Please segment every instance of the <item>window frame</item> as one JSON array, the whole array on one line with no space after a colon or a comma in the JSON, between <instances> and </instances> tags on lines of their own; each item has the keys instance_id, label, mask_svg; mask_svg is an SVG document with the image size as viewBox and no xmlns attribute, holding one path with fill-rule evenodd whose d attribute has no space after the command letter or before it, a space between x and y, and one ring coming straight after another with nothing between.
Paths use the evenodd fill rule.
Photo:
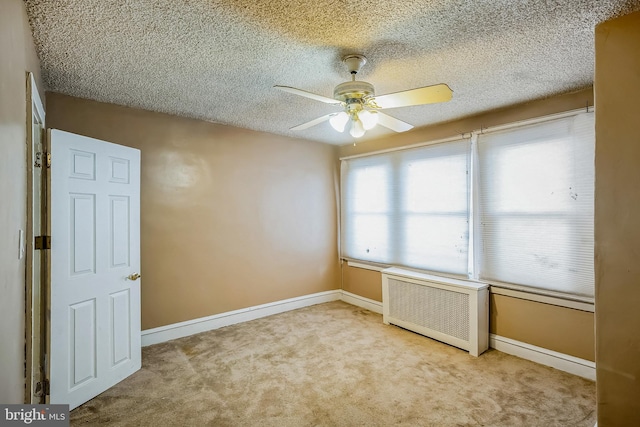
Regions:
<instances>
[{"instance_id":1,"label":"window frame","mask_svg":"<svg viewBox=\"0 0 640 427\"><path fill-rule=\"evenodd\" d=\"M469 272L465 279L474 282L489 284L492 293L513 296L524 299L541 302L587 311L594 311L594 297L571 294L547 289L534 288L529 286L479 278L480 267L479 260L479 245L482 239L478 238L480 220L478 201L478 181L477 177L478 165L478 135L538 124L586 113L591 115L596 111L593 106L552 114L486 128L476 129L470 132L451 137L394 148L374 151L356 155L341 157L340 161L363 157L367 157L389 152L398 151L467 139L471 140L468 170L469 200L468 209L468 242ZM362 265L368 265L375 270L385 268L396 264L389 264L363 259L350 258L344 254L341 237L340 242L340 258L356 268ZM460 279L461 276L437 271L401 266L404 268L448 278ZM343 212L341 207L339 220L340 234L343 235ZM340 201L345 190L341 179L340 188Z\"/></svg>"},{"instance_id":2,"label":"window frame","mask_svg":"<svg viewBox=\"0 0 640 427\"><path fill-rule=\"evenodd\" d=\"M385 259L374 257L367 259L346 256L345 228L354 221L348 215L353 213L352 207L347 205L344 201L345 187L354 185L352 179L345 183L344 176L348 167L344 161L356 158L370 158L374 165L387 165L392 176L390 188L399 188L395 185L404 180L400 176L404 174L404 165L410 164L414 161L423 159L427 161L439 158L465 156L465 172L464 179L466 183L465 212L447 211L454 214L448 216L463 217L467 225L465 233L466 241L465 251L468 258L470 250L469 243L469 227L471 204L471 134L414 145L400 149L384 150L359 156L353 156L346 158L341 158L341 168L340 199L341 203L340 214L340 257L344 259L378 265L394 265L421 272L428 272L445 277L464 279L469 277L467 261L462 273L432 270L422 267L410 266L403 262L402 256L405 252L405 244L405 236L401 231L408 217L405 213L405 207L402 202L405 198L405 191L396 191L388 195L389 208L386 213L392 218L387 224L389 238L387 240L389 256ZM418 154L414 159L409 150L424 148L436 148L436 146L445 143L455 143L459 144L448 154L430 156L425 153L424 157ZM445 211L433 211L427 212L432 215L443 216ZM378 162L374 161L378 155L392 153L390 157L380 157ZM409 160L403 158L402 152L406 152ZM396 219L402 219L401 223L396 223ZM385 264L388 258L389 264Z\"/></svg>"}]
</instances>

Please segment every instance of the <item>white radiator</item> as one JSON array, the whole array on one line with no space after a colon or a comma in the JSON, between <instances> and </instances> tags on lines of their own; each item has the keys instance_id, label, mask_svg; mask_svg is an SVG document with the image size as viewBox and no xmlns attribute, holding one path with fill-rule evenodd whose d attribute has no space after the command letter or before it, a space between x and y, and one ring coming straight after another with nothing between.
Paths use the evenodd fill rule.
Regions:
<instances>
[{"instance_id":1,"label":"white radiator","mask_svg":"<svg viewBox=\"0 0 640 427\"><path fill-rule=\"evenodd\" d=\"M393 324L468 351L472 356L478 356L487 349L489 344L488 285L479 283L441 277L395 268L382 270L383 310L383 323Z\"/></svg>"}]
</instances>

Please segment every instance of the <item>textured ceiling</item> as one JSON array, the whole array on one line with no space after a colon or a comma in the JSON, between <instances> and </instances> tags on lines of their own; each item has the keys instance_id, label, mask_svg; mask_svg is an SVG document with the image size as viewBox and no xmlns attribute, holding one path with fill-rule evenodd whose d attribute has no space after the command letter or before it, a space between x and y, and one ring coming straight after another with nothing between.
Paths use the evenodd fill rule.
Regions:
<instances>
[{"instance_id":1,"label":"textured ceiling","mask_svg":"<svg viewBox=\"0 0 640 427\"><path fill-rule=\"evenodd\" d=\"M335 84L351 79L340 59L348 53L363 53L369 60L357 78L374 84L377 95L444 82L454 90L453 100L447 103L384 110L390 115L420 127L526 101L584 88L594 82L594 27L599 21L640 9L640 0L317 0L311 1L267 0L25 0L47 90L90 99L217 122L262 131L336 144L353 143L348 133L336 133L327 122L296 133L287 129L338 109L336 107L273 89L275 84L291 86L331 97ZM360 139L363 140L393 132L379 126Z\"/></svg>"}]
</instances>

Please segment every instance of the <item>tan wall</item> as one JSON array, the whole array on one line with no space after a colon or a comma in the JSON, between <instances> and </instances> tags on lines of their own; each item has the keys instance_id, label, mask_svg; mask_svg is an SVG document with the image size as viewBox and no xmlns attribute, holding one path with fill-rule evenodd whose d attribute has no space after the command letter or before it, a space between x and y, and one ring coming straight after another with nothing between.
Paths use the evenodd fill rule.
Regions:
<instances>
[{"instance_id":1,"label":"tan wall","mask_svg":"<svg viewBox=\"0 0 640 427\"><path fill-rule=\"evenodd\" d=\"M595 361L594 346L594 313L500 295L490 294L490 333L498 335L591 361ZM381 272L349 266L345 262L342 266L343 276L343 290L377 301L382 302Z\"/></svg>"},{"instance_id":2,"label":"tan wall","mask_svg":"<svg viewBox=\"0 0 640 427\"><path fill-rule=\"evenodd\" d=\"M18 260L18 230L26 228L26 84L26 72L31 71L35 76L41 91L39 63L35 51L23 2L19 0L3 0L0 13L0 403L22 403L24 392L24 302L25 268L24 259Z\"/></svg>"},{"instance_id":3,"label":"tan wall","mask_svg":"<svg viewBox=\"0 0 640 427\"><path fill-rule=\"evenodd\" d=\"M595 360L594 349L594 318L593 313L576 310L503 296L491 295L491 332L499 335L589 360ZM406 133L352 145L341 146L339 156L341 157L398 147L450 137L482 128L500 125L580 108L594 104L593 88L580 91L486 113L439 125L417 129ZM348 291L381 302L381 282L379 273L347 266L344 262L343 267L343 288Z\"/></svg>"},{"instance_id":4,"label":"tan wall","mask_svg":"<svg viewBox=\"0 0 640 427\"><path fill-rule=\"evenodd\" d=\"M141 149L141 234L142 280L142 328L146 329L298 296L339 288L340 282L336 238L337 225L335 187L336 148L332 146L221 125L47 93L48 126Z\"/></svg>"},{"instance_id":5,"label":"tan wall","mask_svg":"<svg viewBox=\"0 0 640 427\"><path fill-rule=\"evenodd\" d=\"M472 131L538 117L572 110L594 105L593 88L586 89L575 92L522 104L469 117L437 125L414 129L408 132L396 134L390 136L368 141L364 141L355 145L344 145L340 147L339 157L343 157L386 149L402 147L408 145L452 137Z\"/></svg>"},{"instance_id":6,"label":"tan wall","mask_svg":"<svg viewBox=\"0 0 640 427\"><path fill-rule=\"evenodd\" d=\"M382 301L381 272L349 266L343 261L342 268L342 289L351 293L380 302Z\"/></svg>"},{"instance_id":7,"label":"tan wall","mask_svg":"<svg viewBox=\"0 0 640 427\"><path fill-rule=\"evenodd\" d=\"M595 361L594 313L573 309L501 295L491 294L490 301L490 332L494 334L591 361Z\"/></svg>"},{"instance_id":8,"label":"tan wall","mask_svg":"<svg viewBox=\"0 0 640 427\"><path fill-rule=\"evenodd\" d=\"M640 55L640 11L630 15L601 24L596 29L596 187L595 220L596 264L596 339L598 427L640 425L640 186Z\"/></svg>"}]
</instances>

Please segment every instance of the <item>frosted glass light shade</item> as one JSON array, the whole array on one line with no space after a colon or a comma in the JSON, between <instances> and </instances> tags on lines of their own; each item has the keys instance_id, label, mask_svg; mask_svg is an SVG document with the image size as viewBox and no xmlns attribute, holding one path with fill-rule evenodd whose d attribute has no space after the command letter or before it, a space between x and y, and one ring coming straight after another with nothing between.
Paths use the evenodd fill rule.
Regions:
<instances>
[{"instance_id":1,"label":"frosted glass light shade","mask_svg":"<svg viewBox=\"0 0 640 427\"><path fill-rule=\"evenodd\" d=\"M349 115L345 112L341 112L331 117L329 121L332 127L336 130L340 132L344 132L347 123L349 119Z\"/></svg>"},{"instance_id":2,"label":"frosted glass light shade","mask_svg":"<svg viewBox=\"0 0 640 427\"><path fill-rule=\"evenodd\" d=\"M363 110L358 113L359 118L362 122L363 126L365 130L369 130L375 127L378 121L378 112L372 112L367 110Z\"/></svg>"},{"instance_id":3,"label":"frosted glass light shade","mask_svg":"<svg viewBox=\"0 0 640 427\"><path fill-rule=\"evenodd\" d=\"M354 116L352 119L352 123L350 131L351 136L355 138L359 138L363 136L365 133L365 129L361 120L356 117L358 116Z\"/></svg>"}]
</instances>

